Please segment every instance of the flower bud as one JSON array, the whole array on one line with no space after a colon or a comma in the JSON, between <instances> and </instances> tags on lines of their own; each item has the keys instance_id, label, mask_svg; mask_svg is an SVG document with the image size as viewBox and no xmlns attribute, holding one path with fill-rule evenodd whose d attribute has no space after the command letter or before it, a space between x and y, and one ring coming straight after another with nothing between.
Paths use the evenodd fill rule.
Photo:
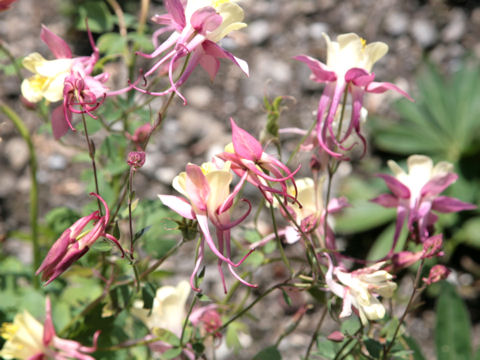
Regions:
<instances>
[{"instance_id":1,"label":"flower bud","mask_svg":"<svg viewBox=\"0 0 480 360\"><path fill-rule=\"evenodd\" d=\"M438 264L438 265L433 266L430 270L430 272L428 278L423 278L423 281L428 285L432 284L445 279L447 278L451 271L443 265Z\"/></svg>"},{"instance_id":2,"label":"flower bud","mask_svg":"<svg viewBox=\"0 0 480 360\"><path fill-rule=\"evenodd\" d=\"M127 162L129 166L131 166L134 171L135 171L143 166L145 162L146 156L145 152L141 151L133 151L128 154Z\"/></svg>"}]
</instances>

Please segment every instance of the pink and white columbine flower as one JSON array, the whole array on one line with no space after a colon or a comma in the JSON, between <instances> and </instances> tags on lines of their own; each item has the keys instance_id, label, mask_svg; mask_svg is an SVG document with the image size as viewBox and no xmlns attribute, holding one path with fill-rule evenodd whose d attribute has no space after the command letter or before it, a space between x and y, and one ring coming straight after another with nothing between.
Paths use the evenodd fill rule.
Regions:
<instances>
[{"instance_id":1,"label":"pink and white columbine flower","mask_svg":"<svg viewBox=\"0 0 480 360\"><path fill-rule=\"evenodd\" d=\"M389 160L388 165L395 175L379 174L393 194L383 194L372 200L372 201L385 207L397 208L397 220L392 251L396 243L405 219L407 219L408 229L418 242L422 242L429 237L430 227L437 221L437 216L431 212L436 211L445 213L476 209L475 205L463 202L455 198L438 195L457 180L458 175L453 172L453 164L446 162L440 162L433 166L433 162L429 157L421 155L412 155L407 160L408 173L393 161Z\"/></svg>"},{"instance_id":2,"label":"pink and white columbine flower","mask_svg":"<svg viewBox=\"0 0 480 360\"><path fill-rule=\"evenodd\" d=\"M388 90L394 90L411 100L408 94L393 84L385 82L374 82L375 74L371 71L373 64L386 54L389 46L381 42L375 42L367 45L365 40L353 33L349 33L337 36L337 42L331 41L327 34L323 34L327 44L327 60L326 64L306 55L295 56L295 59L305 63L312 71L311 79L320 83L327 83L320 100L318 107L316 132L320 146L332 156L337 157L343 156L339 151L348 151L350 147L343 144L354 130L362 142L365 152L366 142L360 131L360 121L364 92L377 93L382 93ZM352 95L352 113L345 132L338 137L333 125L337 110L342 101L345 91L349 91ZM334 143L329 144L329 139Z\"/></svg>"},{"instance_id":3,"label":"pink and white columbine flower","mask_svg":"<svg viewBox=\"0 0 480 360\"><path fill-rule=\"evenodd\" d=\"M199 250L198 258L190 279L191 287L196 291L201 291L193 285L204 256L204 241L206 241L209 247L218 258L218 267L224 288L226 293L226 286L222 268L222 263L226 262L230 271L239 281L248 286L255 287L239 277L234 270L234 267L238 267L248 256L253 250L249 251L237 264L231 260L231 252L230 229L244 220L251 210L250 205L245 199L249 206L248 210L240 219L230 222L230 210L236 196L241 189L242 183L238 184L231 194L229 188L233 177L230 171L230 163L226 162L222 169L212 163L204 163L201 167L194 164L188 164L185 171L175 177L172 184L175 189L182 194L185 198L167 195L158 195L162 203L185 218L197 221L203 235ZM218 249L209 230L209 223L215 227L218 244ZM226 252L224 255L224 247Z\"/></svg>"},{"instance_id":4,"label":"pink and white columbine flower","mask_svg":"<svg viewBox=\"0 0 480 360\"><path fill-rule=\"evenodd\" d=\"M154 33L154 45L158 47L152 54L137 53L145 58L152 59L161 56L154 66L143 75L147 78L163 66L168 63L168 71L170 83L170 88L162 92L151 92L135 87L138 90L144 93L161 96L175 91L186 103L184 96L177 90L188 78L198 64L205 69L212 80L216 77L220 64L219 59L225 58L235 63L242 71L248 75L248 64L216 44L231 32L247 26L242 22L244 14L240 6L229 0L165 0L165 7L169 13L162 15L156 15L151 19L164 27ZM178 79L174 81L173 74L180 61L189 55L185 69ZM169 38L159 46L157 46L157 38L161 33L173 31Z\"/></svg>"},{"instance_id":5,"label":"pink and white columbine flower","mask_svg":"<svg viewBox=\"0 0 480 360\"><path fill-rule=\"evenodd\" d=\"M3 347L0 351L0 356L6 359L35 360L51 359L58 360L72 359L83 360L94 360L94 358L88 354L95 352L97 348L97 341L100 331L95 332L93 339L93 347L84 346L77 341L59 338L56 333L52 320L51 311L51 305L48 296L46 299L46 317L43 325L37 320L26 310L22 313L16 315L14 319L13 323L4 323L0 330L0 334L6 341Z\"/></svg>"},{"instance_id":6,"label":"pink and white columbine flower","mask_svg":"<svg viewBox=\"0 0 480 360\"><path fill-rule=\"evenodd\" d=\"M271 194L279 194L283 196L286 204L288 198L296 202L296 190L293 196L288 194L287 186L287 181L291 181L295 189L296 188L295 181L292 177L300 170L300 165L293 173L279 160L263 151L263 148L259 141L243 129L237 126L233 119L231 119L232 133L232 143L227 146L224 152L216 155L219 158L225 161L231 162L231 168L241 179L242 184L246 180L258 188L269 202L273 203L273 198ZM281 190L272 187L268 182L280 184Z\"/></svg>"},{"instance_id":7,"label":"pink and white columbine flower","mask_svg":"<svg viewBox=\"0 0 480 360\"><path fill-rule=\"evenodd\" d=\"M63 100L63 105L53 110L52 117L52 128L55 139L60 139L69 129L76 131L72 124L72 114L88 114L91 118L96 118L92 112L98 108L107 96L119 95L131 89L133 85L117 91L109 91L105 84L109 78L109 73L101 73L92 77L94 67L99 58L99 52L94 42L91 32L87 31L89 39L93 52L91 56L73 57L70 47L64 40L42 25L41 36L42 41L47 45L56 58L55 60L46 60L38 53L33 53L24 58L23 66L35 74L22 82L21 89L23 96L29 101L35 103L45 98L48 102L55 102Z\"/></svg>"},{"instance_id":8,"label":"pink and white columbine flower","mask_svg":"<svg viewBox=\"0 0 480 360\"><path fill-rule=\"evenodd\" d=\"M36 272L36 275L42 273L42 281L46 281L45 285L50 283L70 267L76 261L81 258L100 237L104 237L115 243L122 252L122 257L124 256L124 252L118 241L113 235L106 233L106 228L109 222L110 215L108 207L105 201L98 194L89 193L98 198L105 208L105 215L101 216L98 210L87 216L82 217L62 233L59 239L53 244L39 268ZM84 232L85 227L92 221L94 221L92 229Z\"/></svg>"},{"instance_id":9,"label":"pink and white columbine flower","mask_svg":"<svg viewBox=\"0 0 480 360\"><path fill-rule=\"evenodd\" d=\"M329 264L326 279L327 288L337 296L343 299L343 305L340 317L341 318L350 316L354 307L364 325L370 320L378 320L383 318L386 312L384 307L377 297L391 298L397 286L392 280L393 276L386 271L381 269L385 263L380 262L368 267L349 272L340 267L334 267L329 256L326 255ZM333 280L335 276L337 281Z\"/></svg>"},{"instance_id":10,"label":"pink and white columbine flower","mask_svg":"<svg viewBox=\"0 0 480 360\"><path fill-rule=\"evenodd\" d=\"M292 244L298 241L302 238L302 233L307 234L315 231L319 237L324 237L324 223L326 213L322 193L322 189L323 181L316 184L312 178L304 178L296 180L296 188L292 185L288 186L287 191L292 197L296 194L298 203L290 203L286 205L287 210L293 219L301 229L301 233L295 225L290 225L278 231L278 236L285 236L286 242ZM328 206L328 213L331 214L341 211L344 207L349 206L347 201L344 197L331 199ZM331 250L336 250L335 242L333 232L327 224L326 247ZM276 234L270 234L260 241L251 245L251 248L256 248L275 238ZM273 205L278 207L278 202L274 200ZM288 219L287 213L283 215Z\"/></svg>"}]
</instances>

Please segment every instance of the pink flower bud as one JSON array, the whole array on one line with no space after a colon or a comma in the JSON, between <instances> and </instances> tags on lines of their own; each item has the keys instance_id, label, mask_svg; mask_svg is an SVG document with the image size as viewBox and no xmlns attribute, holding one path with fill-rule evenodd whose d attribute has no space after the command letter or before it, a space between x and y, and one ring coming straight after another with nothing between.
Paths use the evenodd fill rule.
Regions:
<instances>
[{"instance_id":1,"label":"pink flower bud","mask_svg":"<svg viewBox=\"0 0 480 360\"><path fill-rule=\"evenodd\" d=\"M438 265L433 266L430 270L430 272L428 278L423 278L423 281L428 285L432 284L445 279L448 277L451 271L446 267L443 265L438 264Z\"/></svg>"},{"instance_id":2,"label":"pink flower bud","mask_svg":"<svg viewBox=\"0 0 480 360\"><path fill-rule=\"evenodd\" d=\"M327 339L331 341L338 342L340 342L344 340L344 335L339 331L335 331L328 335Z\"/></svg>"},{"instance_id":3,"label":"pink flower bud","mask_svg":"<svg viewBox=\"0 0 480 360\"><path fill-rule=\"evenodd\" d=\"M146 156L145 152L141 151L133 151L128 154L127 162L129 166L131 166L134 171L135 171L143 166L145 162Z\"/></svg>"}]
</instances>

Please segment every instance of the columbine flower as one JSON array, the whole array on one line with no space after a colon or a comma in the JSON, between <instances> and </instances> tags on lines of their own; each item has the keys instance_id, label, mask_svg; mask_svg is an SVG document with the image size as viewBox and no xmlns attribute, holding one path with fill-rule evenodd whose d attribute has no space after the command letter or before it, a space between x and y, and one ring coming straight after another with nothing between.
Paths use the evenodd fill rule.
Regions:
<instances>
[{"instance_id":1,"label":"columbine flower","mask_svg":"<svg viewBox=\"0 0 480 360\"><path fill-rule=\"evenodd\" d=\"M101 104L108 91L104 84L108 79L109 75L105 72L95 76L91 76L94 67L99 58L98 49L89 30L88 35L93 51L92 56L72 57L72 53L67 43L61 38L42 25L41 38L56 58L55 60L46 60L38 53L33 53L24 58L23 66L33 73L32 77L26 79L22 82L21 89L23 96L32 103L38 102L44 98L50 102L56 102L63 99L63 105L54 110L52 116L52 131L57 140L69 130L76 131L71 122L73 113L85 113L95 118L91 112ZM118 91L107 95L116 95L123 91Z\"/></svg>"},{"instance_id":2,"label":"columbine flower","mask_svg":"<svg viewBox=\"0 0 480 360\"><path fill-rule=\"evenodd\" d=\"M341 157L342 153L336 152L336 148L342 151L350 150L344 145L345 141L354 130L362 142L365 150L365 140L360 131L360 119L364 92L382 93L388 90L394 90L411 100L409 95L391 83L381 82L374 82L375 74L371 71L373 64L386 54L389 46L381 42L375 42L367 45L365 41L353 32L337 36L337 42L331 41L327 34L323 34L327 44L327 64L305 55L296 56L295 59L306 63L312 71L311 79L320 83L327 83L318 105L317 122L316 130L319 143L329 154L335 157ZM338 138L333 126L334 119L338 108L341 103L345 90L352 93L352 113L344 134ZM328 138L333 141L333 145L328 143Z\"/></svg>"},{"instance_id":3,"label":"columbine flower","mask_svg":"<svg viewBox=\"0 0 480 360\"><path fill-rule=\"evenodd\" d=\"M133 151L128 154L127 161L127 163L132 169L134 171L138 170L140 168L144 165L146 158L146 153L143 151Z\"/></svg>"},{"instance_id":4,"label":"columbine flower","mask_svg":"<svg viewBox=\"0 0 480 360\"><path fill-rule=\"evenodd\" d=\"M215 304L205 306L194 309L188 319L192 322L193 326L197 326L202 325L204 332L209 333L214 335L214 337L219 338L222 336L218 330L222 325L221 317L217 310L217 305Z\"/></svg>"},{"instance_id":5,"label":"columbine flower","mask_svg":"<svg viewBox=\"0 0 480 360\"><path fill-rule=\"evenodd\" d=\"M353 306L358 311L362 324L368 323L368 320L378 320L383 318L386 312L384 307L377 298L378 295L387 298L392 297L397 285L390 280L394 277L384 270L380 270L383 266L385 262L381 262L368 267L349 272L339 267L334 267L330 259L327 254L329 265L326 277L327 287L337 296L343 299L343 305L340 317L347 317L351 315ZM334 275L338 281L333 280Z\"/></svg>"},{"instance_id":6,"label":"columbine flower","mask_svg":"<svg viewBox=\"0 0 480 360\"><path fill-rule=\"evenodd\" d=\"M323 180L316 184L312 178L303 178L296 180L296 188L292 185L288 186L287 191L289 195L294 196L296 192L298 202L286 204L286 209L305 235L306 234L316 231L319 237L323 237L325 212L322 191ZM278 235L285 236L287 243L292 244L300 240L302 235L296 226L290 225L278 231ZM347 201L344 197L337 199L335 198L330 200L327 213L332 214L338 212L348 205ZM326 247L332 250L336 249L333 232L327 224L327 228ZM267 236L257 243L252 244L250 248L256 248L275 238L274 233ZM275 207L279 206L278 202L274 200L273 204ZM280 208L287 219L290 219L288 215L284 213L283 208Z\"/></svg>"},{"instance_id":7,"label":"columbine flower","mask_svg":"<svg viewBox=\"0 0 480 360\"><path fill-rule=\"evenodd\" d=\"M39 322L26 310L22 313L16 315L13 323L4 323L0 329L0 334L6 341L0 353L0 356L6 359L35 360L51 359L60 360L68 359L89 360L94 360L94 358L86 354L96 352L97 345L97 341L100 331L95 332L93 339L94 346L90 347L83 346L79 342L60 338L56 335L51 316L51 307L49 298L47 296L46 303L46 317L44 325Z\"/></svg>"},{"instance_id":8,"label":"columbine flower","mask_svg":"<svg viewBox=\"0 0 480 360\"><path fill-rule=\"evenodd\" d=\"M188 78L197 65L202 66L209 74L212 80L216 77L220 64L219 59L223 58L230 59L248 75L248 66L246 62L237 58L229 52L216 44L232 31L240 29L246 26L242 21L244 16L243 11L238 5L229 0L165 0L165 7L169 13L162 15L155 15L152 20L165 27L154 33L154 45L157 46L156 38L163 32L173 31L169 38L164 42L151 54L138 53L143 57L151 59L163 55L150 70L145 73L146 78L168 63L168 70L170 82L170 88L162 92L152 92L134 87L141 92L159 96L175 92L186 102L185 98L179 93L178 89ZM173 80L173 73L180 60L189 55L187 66L177 81Z\"/></svg>"},{"instance_id":9,"label":"columbine flower","mask_svg":"<svg viewBox=\"0 0 480 360\"><path fill-rule=\"evenodd\" d=\"M237 126L233 119L231 119L232 133L232 144L227 145L224 152L215 156L223 160L231 162L232 169L241 179L242 185L245 180L258 187L267 200L271 203L273 202L273 196L269 193L280 194L284 197L286 203L288 198L295 201L296 197L296 190L293 196L288 194L287 187L287 181L291 181L294 187L296 186L293 177L299 170L300 165L293 173L280 161L274 157L264 152L261 143L246 131ZM270 186L269 182L281 184L281 191Z\"/></svg>"},{"instance_id":10,"label":"columbine flower","mask_svg":"<svg viewBox=\"0 0 480 360\"><path fill-rule=\"evenodd\" d=\"M463 202L455 198L438 195L459 178L453 171L453 164L446 162L440 162L433 167L433 162L429 157L421 155L412 155L407 160L408 173L393 161L389 161L388 165L395 176L384 174L377 175L383 179L393 194L383 194L372 200L374 202L386 207L397 207L397 220L393 249L397 240L404 222L406 218L408 227L415 239L422 242L429 236L430 228L436 222L437 217L432 210L444 213L475 209L475 205ZM418 233L415 232L414 224L418 226Z\"/></svg>"},{"instance_id":11,"label":"columbine flower","mask_svg":"<svg viewBox=\"0 0 480 360\"><path fill-rule=\"evenodd\" d=\"M186 171L179 174L173 181L172 186L189 200L180 197L165 195L159 195L160 201L185 218L192 220L196 219L203 235L199 250L198 258L190 279L190 284L195 291L200 291L194 284L194 280L204 256L204 241L206 241L209 247L218 258L218 267L224 288L226 293L226 286L221 264L226 262L231 273L240 281L246 285L253 286L238 276L233 268L239 266L248 256L252 250L236 264L231 259L230 229L243 221L249 213L251 208L238 220L231 222L229 211L233 204L234 199L240 190L242 184L238 184L231 194L229 189L232 178L230 170L230 163L226 162L222 168L218 168L214 163L204 163L202 167L192 164L186 165ZM215 227L218 243L218 249L209 231L209 222ZM224 246L226 251L224 255Z\"/></svg>"},{"instance_id":12,"label":"columbine flower","mask_svg":"<svg viewBox=\"0 0 480 360\"><path fill-rule=\"evenodd\" d=\"M142 308L144 304L136 303L132 312L143 321L150 331L154 331L154 329L165 329L170 331L180 337L183 325L186 315L185 307L190 291L190 287L187 281L182 280L176 287L170 286L164 286L157 289L153 304L151 311Z\"/></svg>"},{"instance_id":13,"label":"columbine flower","mask_svg":"<svg viewBox=\"0 0 480 360\"><path fill-rule=\"evenodd\" d=\"M36 272L36 275L42 273L42 281L46 281L44 285L47 285L69 268L72 264L84 255L89 249L100 237L104 237L112 241L118 246L122 253L123 258L124 252L117 239L112 235L106 233L106 228L109 222L110 215L108 207L105 201L98 194L90 193L101 201L105 209L105 215L101 216L98 210L87 216L81 218L63 232L59 239L53 244L44 260ZM85 227L92 221L95 221L92 229L84 232Z\"/></svg>"}]
</instances>

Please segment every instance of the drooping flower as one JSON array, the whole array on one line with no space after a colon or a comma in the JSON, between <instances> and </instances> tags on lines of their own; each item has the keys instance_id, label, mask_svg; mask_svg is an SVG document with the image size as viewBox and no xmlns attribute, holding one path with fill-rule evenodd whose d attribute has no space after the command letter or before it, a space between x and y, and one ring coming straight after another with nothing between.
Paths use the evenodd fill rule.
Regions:
<instances>
[{"instance_id":1,"label":"drooping flower","mask_svg":"<svg viewBox=\"0 0 480 360\"><path fill-rule=\"evenodd\" d=\"M185 171L174 178L172 186L186 198L167 195L158 195L162 203L185 218L197 221L200 229L203 234L197 261L190 279L190 284L195 291L200 291L194 284L195 278L204 256L204 241L206 241L209 247L218 258L218 267L224 288L226 293L226 286L221 263L226 262L229 269L233 276L246 285L253 286L242 279L234 272L234 267L238 267L248 256L252 250L248 253L236 264L231 259L230 229L244 220L250 211L250 204L245 200L249 206L248 210L240 219L230 222L230 209L243 183L238 184L231 194L229 188L233 177L230 171L230 163L226 162L222 168L217 167L214 163L205 163L200 167L193 164L188 164ZM218 244L218 249L209 230L209 222L215 227Z\"/></svg>"},{"instance_id":2,"label":"drooping flower","mask_svg":"<svg viewBox=\"0 0 480 360\"><path fill-rule=\"evenodd\" d=\"M318 106L316 131L319 145L333 157L343 157L341 151L348 151L349 147L343 144L354 130L362 142L365 151L366 142L360 131L360 121L364 92L377 93L382 93L388 90L394 90L411 100L410 96L393 84L385 82L374 82L375 74L371 71L374 63L386 54L389 46L381 42L375 42L367 45L365 40L353 33L349 33L337 36L337 42L331 41L327 34L323 34L327 44L327 60L326 64L306 55L295 56L295 59L305 63L312 71L311 79L315 81L326 84ZM335 117L339 106L342 102L345 92L350 92L352 96L352 112L344 133L339 136L333 126ZM328 144L330 139L333 144Z\"/></svg>"},{"instance_id":3,"label":"drooping flower","mask_svg":"<svg viewBox=\"0 0 480 360\"><path fill-rule=\"evenodd\" d=\"M259 188L262 193L268 202L273 203L273 196L270 194L280 194L284 199L286 204L288 198L296 202L296 196L288 195L287 186L287 181L289 181L296 187L293 177L299 170L300 166L292 173L287 166L273 156L266 153L259 141L243 129L237 126L233 119L231 119L232 133L232 143L227 146L224 152L216 155L219 158L225 161L231 162L231 168L241 179L241 183L247 181ZM280 185L280 190L273 187L268 183L276 183Z\"/></svg>"},{"instance_id":4,"label":"drooping flower","mask_svg":"<svg viewBox=\"0 0 480 360\"><path fill-rule=\"evenodd\" d=\"M46 317L43 325L37 320L26 310L22 313L17 314L14 319L13 323L3 323L0 329L0 334L6 341L3 347L0 351L0 356L5 359L34 360L52 359L57 360L73 359L84 360L94 360L94 358L88 354L95 352L97 347L97 341L100 331L95 332L92 347L83 346L77 341L59 338L56 334L53 324L51 314L51 305L48 296L46 302Z\"/></svg>"},{"instance_id":5,"label":"drooping flower","mask_svg":"<svg viewBox=\"0 0 480 360\"><path fill-rule=\"evenodd\" d=\"M436 211L445 213L476 209L475 205L463 202L455 198L439 195L459 177L453 171L453 164L446 162L440 162L433 166L433 162L429 157L421 155L412 155L407 160L408 173L393 161L389 161L388 165L395 175L379 174L393 194L383 194L372 200L372 201L385 207L392 207L397 208L397 219L393 249L406 218L408 227L412 235L418 242L422 242L429 237L431 231L430 227L436 222L437 216L431 212Z\"/></svg>"},{"instance_id":6,"label":"drooping flower","mask_svg":"<svg viewBox=\"0 0 480 360\"><path fill-rule=\"evenodd\" d=\"M186 315L186 302L190 293L190 286L187 281L181 280L176 287L170 286L163 286L157 289L153 304L151 311L147 309L143 309L143 304L136 303L134 308L132 310L137 317L143 321L150 331L157 329L165 329L170 331L180 337L183 325Z\"/></svg>"},{"instance_id":7,"label":"drooping flower","mask_svg":"<svg viewBox=\"0 0 480 360\"><path fill-rule=\"evenodd\" d=\"M201 326L201 327L205 333L209 333L214 335L214 337L219 338L223 335L218 331L222 324L221 317L217 309L217 304L212 304L206 306L200 307L193 310L189 318L189 319L195 327Z\"/></svg>"},{"instance_id":8,"label":"drooping flower","mask_svg":"<svg viewBox=\"0 0 480 360\"><path fill-rule=\"evenodd\" d=\"M247 26L242 22L244 14L240 6L229 0L165 0L165 7L169 13L162 15L156 15L151 19L164 27L154 33L154 44L157 48L152 54L137 53L142 56L149 59L160 57L153 67L144 74L146 78L168 63L168 70L170 86L165 92L152 92L134 87L141 92L159 96L175 92L186 102L182 94L177 90L188 78L198 64L207 71L212 80L216 77L220 64L219 59L228 59L235 63L242 71L248 75L248 64L216 44L231 32ZM178 79L174 80L173 73L182 59L188 56L186 67ZM174 31L165 42L157 46L157 37L161 34L170 31Z\"/></svg>"},{"instance_id":9,"label":"drooping flower","mask_svg":"<svg viewBox=\"0 0 480 360\"><path fill-rule=\"evenodd\" d=\"M328 270L326 274L326 283L329 290L339 297L343 299L343 305L340 317L347 317L351 315L352 311L352 307L357 311L363 325L369 322L367 320L378 320L383 318L386 312L384 307L377 297L391 298L397 286L392 280L393 276L386 271L381 269L385 263L380 262L368 267L349 272L340 267L334 267L329 256L325 254L329 263ZM337 280L334 280L334 275Z\"/></svg>"},{"instance_id":10,"label":"drooping flower","mask_svg":"<svg viewBox=\"0 0 480 360\"><path fill-rule=\"evenodd\" d=\"M296 179L296 188L292 185L288 186L287 191L289 195L294 196L296 191L297 198L297 202L285 204L288 215L280 208L284 216L289 220L292 218L300 228L301 232L296 226L292 224L278 231L278 235L284 235L287 243L292 244L298 241L302 238L302 233L307 234L314 232L320 237L324 238L324 224L326 212L325 211L322 190L323 181L319 181L316 185L312 178ZM328 207L328 213L333 214L338 212L348 205L347 199L343 198L334 198L330 200ZM327 224L326 247L331 250L336 250L333 232ZM267 236L257 243L252 244L250 248L256 248L275 238L274 233ZM279 207L278 201L274 201L273 206Z\"/></svg>"},{"instance_id":11,"label":"drooping flower","mask_svg":"<svg viewBox=\"0 0 480 360\"><path fill-rule=\"evenodd\" d=\"M92 56L73 57L70 47L64 40L42 25L41 38L56 58L55 60L46 60L38 53L33 53L24 58L23 66L35 75L22 81L21 89L23 96L32 103L38 102L44 98L51 103L63 100L63 105L53 110L52 117L52 128L55 139L60 139L69 129L76 131L72 124L72 113L84 113L94 118L92 112L102 103L105 96L117 95L129 89L129 88L110 93L104 83L110 78L107 72L92 76L94 67L99 58L99 53L89 30L88 35L93 51Z\"/></svg>"},{"instance_id":12,"label":"drooping flower","mask_svg":"<svg viewBox=\"0 0 480 360\"><path fill-rule=\"evenodd\" d=\"M104 237L112 241L118 246L122 253L123 258L124 252L118 241L113 235L106 233L106 228L109 222L110 215L108 207L105 201L98 194L89 193L98 198L105 208L105 215L101 216L99 210L95 211L89 215L81 218L63 232L59 239L53 244L44 260L36 272L36 275L42 273L42 281L46 281L44 285L47 285L69 268L74 262L81 258L100 237ZM84 231L85 227L92 221L94 221L92 229L88 231Z\"/></svg>"}]
</instances>

